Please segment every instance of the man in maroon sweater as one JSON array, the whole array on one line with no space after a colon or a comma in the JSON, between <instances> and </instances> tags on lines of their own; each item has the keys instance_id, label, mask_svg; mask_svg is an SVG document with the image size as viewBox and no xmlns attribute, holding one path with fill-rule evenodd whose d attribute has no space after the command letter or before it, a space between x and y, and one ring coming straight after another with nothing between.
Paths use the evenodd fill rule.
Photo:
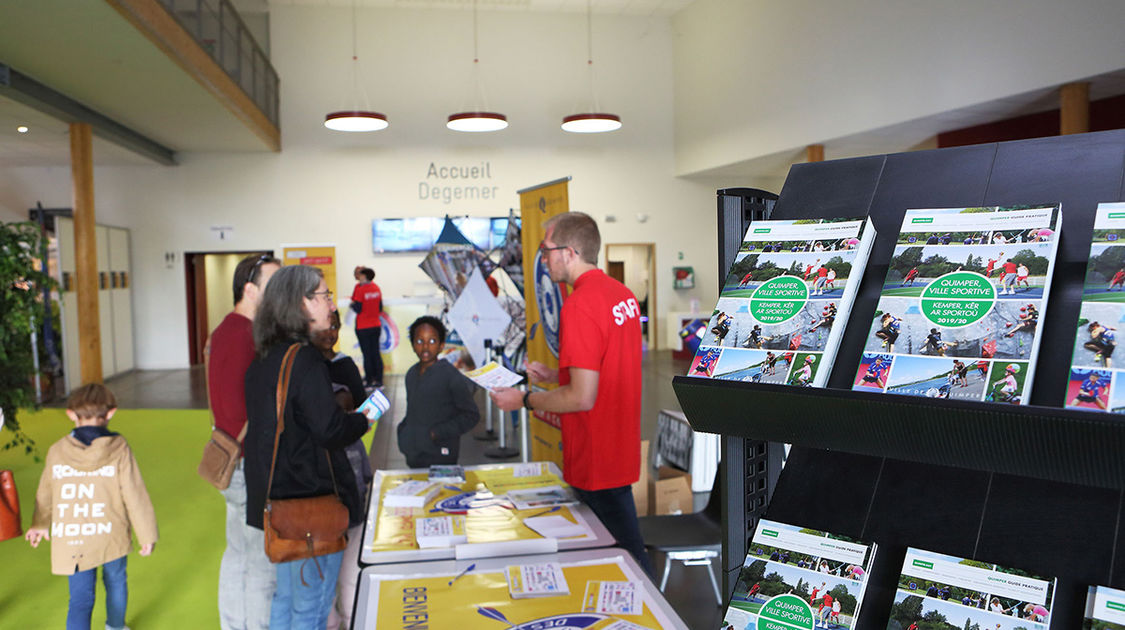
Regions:
<instances>
[{"instance_id":1,"label":"man in maroon sweater","mask_svg":"<svg viewBox=\"0 0 1125 630\"><path fill-rule=\"evenodd\" d=\"M242 442L247 419L244 384L246 372L255 354L252 330L252 321L269 278L281 267L279 261L269 255L255 255L242 259L235 269L233 283L234 308L212 332L208 342L207 375L209 400L216 427ZM277 572L264 553L263 531L246 526L246 489L243 465L241 459L227 489L222 491L226 504L226 546L220 566L218 603L222 630L264 630L269 627L270 609Z\"/></svg>"}]
</instances>

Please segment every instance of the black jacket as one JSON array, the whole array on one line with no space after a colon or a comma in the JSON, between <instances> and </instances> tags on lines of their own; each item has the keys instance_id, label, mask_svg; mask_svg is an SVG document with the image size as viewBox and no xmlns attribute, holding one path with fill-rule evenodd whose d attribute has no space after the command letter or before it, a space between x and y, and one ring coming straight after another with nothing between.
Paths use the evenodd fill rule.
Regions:
<instances>
[{"instance_id":1,"label":"black jacket","mask_svg":"<svg viewBox=\"0 0 1125 630\"><path fill-rule=\"evenodd\" d=\"M473 429L481 417L473 396L473 384L448 361L438 360L422 374L417 363L406 373L407 410L404 418L397 428L398 444L410 467L423 467L435 464L456 464L459 456L460 436Z\"/></svg>"},{"instance_id":2,"label":"black jacket","mask_svg":"<svg viewBox=\"0 0 1125 630\"><path fill-rule=\"evenodd\" d=\"M361 519L363 510L355 480L344 449L364 434L369 426L363 414L345 412L339 408L335 400L327 366L320 352L305 344L297 353L293 364L285 410L284 430L279 444L271 498L301 498L334 493L334 482L353 522ZM245 440L245 470L247 489L247 524L261 530L276 427L276 393L281 364L289 343L282 343L271 348L265 359L255 359L247 371L245 381L248 428Z\"/></svg>"}]
</instances>

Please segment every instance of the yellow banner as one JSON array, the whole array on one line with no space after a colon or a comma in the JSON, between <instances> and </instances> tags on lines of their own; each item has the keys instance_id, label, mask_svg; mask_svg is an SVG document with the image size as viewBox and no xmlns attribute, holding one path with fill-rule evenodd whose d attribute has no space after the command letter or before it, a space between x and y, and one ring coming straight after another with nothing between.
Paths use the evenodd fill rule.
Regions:
<instances>
[{"instance_id":1,"label":"yellow banner","mask_svg":"<svg viewBox=\"0 0 1125 630\"><path fill-rule=\"evenodd\" d=\"M335 245L327 244L288 244L282 246L282 264L287 265L295 265L299 264L306 265L319 269L323 272L328 290L332 291L334 298L338 303L339 297L337 289Z\"/></svg>"},{"instance_id":2,"label":"yellow banner","mask_svg":"<svg viewBox=\"0 0 1125 630\"><path fill-rule=\"evenodd\" d=\"M545 235L543 224L551 217L569 211L568 177L520 191L521 229L525 288L528 361L538 361L554 368L558 367L559 316L567 291L565 284L552 282L537 250ZM560 423L557 415L533 412L529 423L532 460L555 462L561 470L563 464Z\"/></svg>"}]
</instances>

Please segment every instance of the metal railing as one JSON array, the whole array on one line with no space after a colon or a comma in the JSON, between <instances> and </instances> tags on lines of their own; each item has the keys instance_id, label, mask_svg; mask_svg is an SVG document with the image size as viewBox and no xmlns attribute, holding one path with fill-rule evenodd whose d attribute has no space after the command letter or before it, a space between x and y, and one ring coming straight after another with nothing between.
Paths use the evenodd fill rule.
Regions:
<instances>
[{"instance_id":1,"label":"metal railing","mask_svg":"<svg viewBox=\"0 0 1125 630\"><path fill-rule=\"evenodd\" d=\"M274 125L278 125L279 97L279 79L268 58L251 34L241 17L228 0L158 0L179 23L237 84Z\"/></svg>"}]
</instances>

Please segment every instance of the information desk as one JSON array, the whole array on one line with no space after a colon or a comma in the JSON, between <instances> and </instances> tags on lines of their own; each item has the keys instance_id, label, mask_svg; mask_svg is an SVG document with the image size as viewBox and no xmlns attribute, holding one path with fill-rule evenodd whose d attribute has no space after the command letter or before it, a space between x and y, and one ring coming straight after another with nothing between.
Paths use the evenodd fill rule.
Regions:
<instances>
[{"instance_id":1,"label":"information desk","mask_svg":"<svg viewBox=\"0 0 1125 630\"><path fill-rule=\"evenodd\" d=\"M463 557L464 553L481 553L485 555L509 555L547 552L544 543L554 542L544 538L524 524L524 519L545 513L543 508L517 510L505 501L485 502L484 506L468 507L479 487L486 488L499 498L510 490L565 485L556 465L550 462L532 462L465 466L465 483L439 483L440 491L421 508L387 507L383 498L387 491L409 480L427 480L428 470L376 470L363 535L363 544L359 559L360 565L447 559ZM612 546L616 541L587 506L578 504L561 507L549 514L561 516L583 528L583 534L556 540L558 551ZM458 547L419 548L415 536L416 519L440 516L464 516L467 544Z\"/></svg>"},{"instance_id":2,"label":"information desk","mask_svg":"<svg viewBox=\"0 0 1125 630\"><path fill-rule=\"evenodd\" d=\"M532 630L633 630L688 629L629 554L621 549L608 548L564 552L542 555L369 566L359 576L353 628L464 628ZM555 561L561 565L569 590L569 595L519 599L511 599L505 572L507 566L536 564ZM632 582L636 585L642 610L637 614L597 612L600 582ZM473 569L458 577L471 564ZM587 597L588 584L591 596Z\"/></svg>"}]
</instances>

